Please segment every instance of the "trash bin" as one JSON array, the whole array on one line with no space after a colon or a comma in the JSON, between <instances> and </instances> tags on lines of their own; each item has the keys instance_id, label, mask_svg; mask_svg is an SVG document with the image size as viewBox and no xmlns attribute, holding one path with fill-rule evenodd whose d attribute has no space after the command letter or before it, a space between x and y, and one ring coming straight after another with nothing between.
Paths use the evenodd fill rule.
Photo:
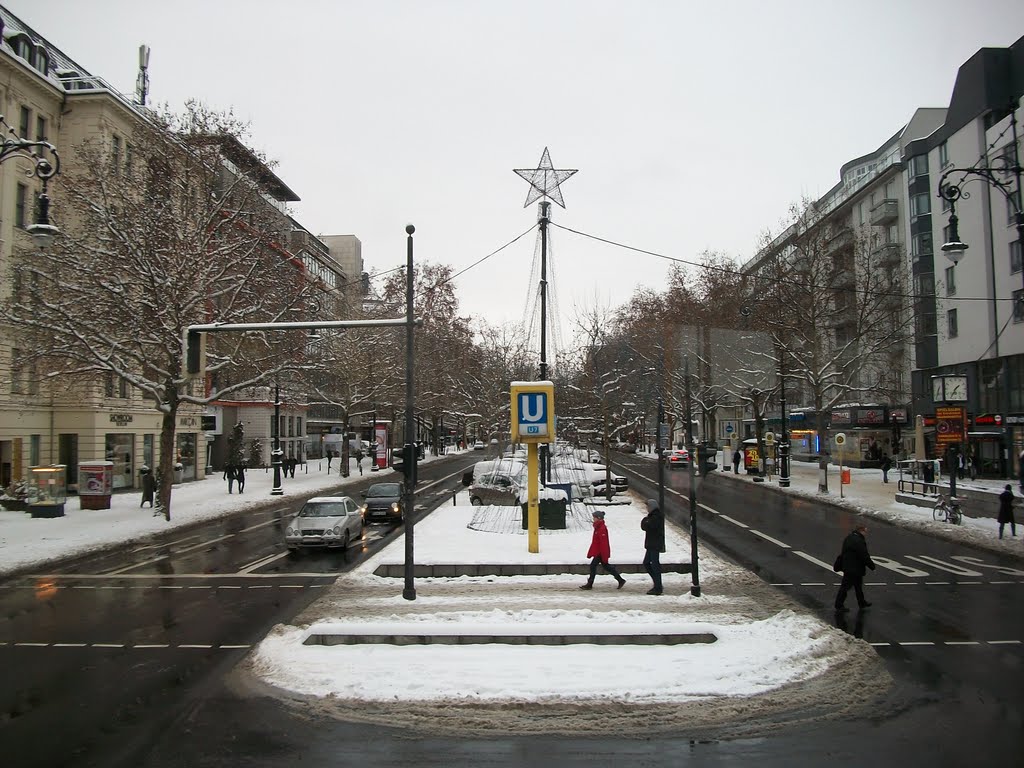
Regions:
<instances>
[{"instance_id":1,"label":"trash bin","mask_svg":"<svg viewBox=\"0 0 1024 768\"><path fill-rule=\"evenodd\" d=\"M567 493L563 490L550 487L546 489L541 489L539 493L539 528L549 530L564 530L566 526ZM524 502L520 504L522 512L522 526L524 530L528 529L528 503Z\"/></svg>"},{"instance_id":2,"label":"trash bin","mask_svg":"<svg viewBox=\"0 0 1024 768\"><path fill-rule=\"evenodd\" d=\"M173 470L173 484L179 484L183 482L184 466L180 463L175 463Z\"/></svg>"},{"instance_id":3,"label":"trash bin","mask_svg":"<svg viewBox=\"0 0 1024 768\"><path fill-rule=\"evenodd\" d=\"M79 469L78 490L81 509L99 510L111 508L112 477L113 461L103 461L79 462Z\"/></svg>"},{"instance_id":4,"label":"trash bin","mask_svg":"<svg viewBox=\"0 0 1024 768\"><path fill-rule=\"evenodd\" d=\"M841 468L841 484L846 485L851 484L851 473L849 468Z\"/></svg>"}]
</instances>

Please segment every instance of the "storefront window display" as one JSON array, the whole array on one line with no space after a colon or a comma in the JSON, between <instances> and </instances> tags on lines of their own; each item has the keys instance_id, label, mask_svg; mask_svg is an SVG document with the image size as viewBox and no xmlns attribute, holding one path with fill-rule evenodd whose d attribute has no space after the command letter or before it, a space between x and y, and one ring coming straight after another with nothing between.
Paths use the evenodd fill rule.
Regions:
<instances>
[{"instance_id":1,"label":"storefront window display","mask_svg":"<svg viewBox=\"0 0 1024 768\"><path fill-rule=\"evenodd\" d=\"M123 434L107 433L105 437L105 459L112 462L113 466L112 480L114 489L127 488L133 485L134 434Z\"/></svg>"}]
</instances>

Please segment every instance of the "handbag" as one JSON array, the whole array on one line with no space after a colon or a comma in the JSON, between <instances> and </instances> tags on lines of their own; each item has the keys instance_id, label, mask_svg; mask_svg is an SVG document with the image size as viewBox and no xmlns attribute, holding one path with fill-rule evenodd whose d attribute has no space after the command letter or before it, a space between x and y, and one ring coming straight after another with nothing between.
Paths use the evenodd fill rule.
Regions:
<instances>
[{"instance_id":1,"label":"handbag","mask_svg":"<svg viewBox=\"0 0 1024 768\"><path fill-rule=\"evenodd\" d=\"M842 572L842 554L839 554L836 559L833 566L833 570L836 572Z\"/></svg>"}]
</instances>

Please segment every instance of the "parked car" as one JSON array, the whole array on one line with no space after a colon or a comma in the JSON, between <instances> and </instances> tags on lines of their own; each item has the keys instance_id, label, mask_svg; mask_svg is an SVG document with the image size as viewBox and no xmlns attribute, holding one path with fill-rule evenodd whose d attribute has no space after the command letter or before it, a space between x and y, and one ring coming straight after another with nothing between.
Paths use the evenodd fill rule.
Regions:
<instances>
[{"instance_id":1,"label":"parked car","mask_svg":"<svg viewBox=\"0 0 1024 768\"><path fill-rule=\"evenodd\" d=\"M671 469L679 467L684 468L688 467L690 462L690 457L687 449L684 448L680 449L672 449L665 452L664 459L667 467Z\"/></svg>"},{"instance_id":2,"label":"parked car","mask_svg":"<svg viewBox=\"0 0 1024 768\"><path fill-rule=\"evenodd\" d=\"M404 485L399 482L375 483L361 494L364 500L361 510L365 523L378 522L401 522L404 518Z\"/></svg>"},{"instance_id":3,"label":"parked car","mask_svg":"<svg viewBox=\"0 0 1024 768\"><path fill-rule=\"evenodd\" d=\"M593 492L597 497L606 493L606 483L608 478L608 474L605 467L601 466L589 465L589 480L593 487ZM615 474L613 471L610 475L612 489L612 493L623 493L628 491L629 487L628 478Z\"/></svg>"},{"instance_id":4,"label":"parked car","mask_svg":"<svg viewBox=\"0 0 1024 768\"><path fill-rule=\"evenodd\" d=\"M483 505L513 506L518 505L520 497L525 494L516 479L509 475L500 473L488 473L480 476L478 480L468 487L471 503L476 506Z\"/></svg>"},{"instance_id":5,"label":"parked car","mask_svg":"<svg viewBox=\"0 0 1024 768\"><path fill-rule=\"evenodd\" d=\"M294 518L286 525L285 536L286 545L290 551L297 552L306 548L329 548L346 549L353 540L361 537L363 522L358 505L354 500L346 496L335 497L315 497L308 500Z\"/></svg>"},{"instance_id":6,"label":"parked car","mask_svg":"<svg viewBox=\"0 0 1024 768\"><path fill-rule=\"evenodd\" d=\"M622 442L615 446L616 450L623 453L632 454L636 453L636 445L626 442Z\"/></svg>"},{"instance_id":7,"label":"parked car","mask_svg":"<svg viewBox=\"0 0 1024 768\"><path fill-rule=\"evenodd\" d=\"M473 446L473 450L484 450L485 446L483 442L478 440L478 441L474 442Z\"/></svg>"}]
</instances>

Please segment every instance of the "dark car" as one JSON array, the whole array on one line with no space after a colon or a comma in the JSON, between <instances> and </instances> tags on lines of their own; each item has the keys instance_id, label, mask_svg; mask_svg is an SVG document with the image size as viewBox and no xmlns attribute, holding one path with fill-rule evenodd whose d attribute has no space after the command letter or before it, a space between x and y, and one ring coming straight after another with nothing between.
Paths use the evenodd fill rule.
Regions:
<instances>
[{"instance_id":1,"label":"dark car","mask_svg":"<svg viewBox=\"0 0 1024 768\"><path fill-rule=\"evenodd\" d=\"M401 522L404 517L404 487L402 483L395 482L373 484L362 495L364 502L361 509L364 523L383 522Z\"/></svg>"}]
</instances>

